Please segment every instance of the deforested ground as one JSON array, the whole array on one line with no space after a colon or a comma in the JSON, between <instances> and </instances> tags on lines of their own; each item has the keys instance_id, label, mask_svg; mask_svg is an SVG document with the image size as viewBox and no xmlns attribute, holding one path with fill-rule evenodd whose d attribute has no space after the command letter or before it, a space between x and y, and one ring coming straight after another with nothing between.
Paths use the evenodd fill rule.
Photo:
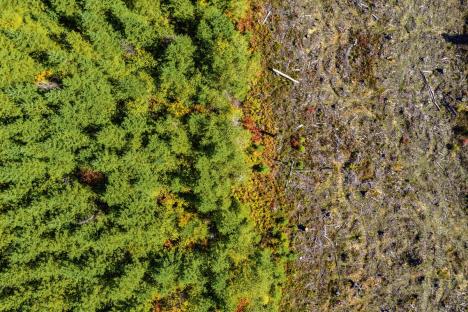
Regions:
<instances>
[{"instance_id":1,"label":"deforested ground","mask_svg":"<svg viewBox=\"0 0 468 312\"><path fill-rule=\"evenodd\" d=\"M273 160L279 188L285 187L283 202L289 209L291 226L296 228L292 244L298 258L289 266L290 280L284 292L282 311L467 311L467 245L468 237L466 201L467 121L467 45L453 45L452 35L466 34L466 0L437 1L291 0L271 3L263 7L258 21L267 29L266 66L280 70L300 81L297 85L273 74L268 78L275 87L257 95L258 100L268 104L276 124L266 129L277 137L277 157Z\"/></svg>"}]
</instances>

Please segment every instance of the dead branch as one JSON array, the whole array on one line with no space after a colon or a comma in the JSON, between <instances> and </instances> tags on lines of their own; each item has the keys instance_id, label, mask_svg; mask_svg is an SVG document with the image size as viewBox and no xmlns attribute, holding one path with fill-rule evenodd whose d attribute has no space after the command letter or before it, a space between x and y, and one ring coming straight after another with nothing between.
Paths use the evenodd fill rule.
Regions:
<instances>
[{"instance_id":1,"label":"dead branch","mask_svg":"<svg viewBox=\"0 0 468 312\"><path fill-rule=\"evenodd\" d=\"M272 68L273 72L274 72L279 75L291 81L296 84L299 84L299 81L294 79L288 75L276 69Z\"/></svg>"},{"instance_id":2,"label":"dead branch","mask_svg":"<svg viewBox=\"0 0 468 312\"><path fill-rule=\"evenodd\" d=\"M82 225L94 220L96 218L97 214L94 214L92 215L86 219L79 222L77 223L80 225Z\"/></svg>"},{"instance_id":3,"label":"dead branch","mask_svg":"<svg viewBox=\"0 0 468 312\"><path fill-rule=\"evenodd\" d=\"M440 107L437 102L435 98L435 95L433 90L426 77L422 71L423 70L419 70L420 73L426 86L427 86L433 103L437 108L439 111L440 109Z\"/></svg>"},{"instance_id":4,"label":"dead branch","mask_svg":"<svg viewBox=\"0 0 468 312\"><path fill-rule=\"evenodd\" d=\"M286 188L290 182L291 177L293 169L294 164L295 166L295 162L294 159L291 163L291 164L289 172L287 181L285 187Z\"/></svg>"},{"instance_id":5,"label":"dead branch","mask_svg":"<svg viewBox=\"0 0 468 312\"><path fill-rule=\"evenodd\" d=\"M356 46L357 42L357 39L355 39L353 43L347 48L345 55L345 59L346 71L344 77L344 78L348 78L349 76L349 71L351 71L351 67L350 65L349 58L351 54L352 49Z\"/></svg>"},{"instance_id":6,"label":"dead branch","mask_svg":"<svg viewBox=\"0 0 468 312\"><path fill-rule=\"evenodd\" d=\"M37 88L43 91L49 91L55 89L60 88L60 84L54 81L42 81L37 83L36 84Z\"/></svg>"},{"instance_id":7,"label":"dead branch","mask_svg":"<svg viewBox=\"0 0 468 312\"><path fill-rule=\"evenodd\" d=\"M456 108L455 110L448 102L445 98L443 100L442 98L442 103L447 110L454 116L457 116L458 112L457 114Z\"/></svg>"},{"instance_id":8,"label":"dead branch","mask_svg":"<svg viewBox=\"0 0 468 312\"><path fill-rule=\"evenodd\" d=\"M262 20L262 24L265 24L270 16L271 15L271 11L268 11L268 12L263 21Z\"/></svg>"}]
</instances>

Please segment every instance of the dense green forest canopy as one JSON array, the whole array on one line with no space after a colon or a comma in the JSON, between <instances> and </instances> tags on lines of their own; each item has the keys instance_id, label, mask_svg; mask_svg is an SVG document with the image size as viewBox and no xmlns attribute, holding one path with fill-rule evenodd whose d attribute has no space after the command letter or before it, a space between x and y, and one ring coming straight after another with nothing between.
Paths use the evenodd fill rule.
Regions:
<instances>
[{"instance_id":1,"label":"dense green forest canopy","mask_svg":"<svg viewBox=\"0 0 468 312\"><path fill-rule=\"evenodd\" d=\"M248 38L235 29L235 24L249 7L246 0L0 0L0 311L184 311L269 311L277 308L281 270L270 249L262 247L249 215L249 208L232 195L233 187L248 180L250 170L245 152L250 137L238 124L240 113L231 102L245 98L257 62L249 50Z\"/></svg>"}]
</instances>

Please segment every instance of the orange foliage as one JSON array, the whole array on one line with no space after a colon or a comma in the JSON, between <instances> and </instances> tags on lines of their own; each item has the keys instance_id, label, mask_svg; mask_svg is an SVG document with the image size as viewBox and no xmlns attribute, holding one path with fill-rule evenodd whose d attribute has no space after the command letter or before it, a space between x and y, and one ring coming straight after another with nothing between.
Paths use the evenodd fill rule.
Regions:
<instances>
[{"instance_id":1,"label":"orange foliage","mask_svg":"<svg viewBox=\"0 0 468 312\"><path fill-rule=\"evenodd\" d=\"M239 303L236 308L235 312L244 312L246 307L247 307L249 303L248 299L242 298L239 302Z\"/></svg>"},{"instance_id":2,"label":"orange foliage","mask_svg":"<svg viewBox=\"0 0 468 312\"><path fill-rule=\"evenodd\" d=\"M248 117L245 117L243 121L243 125L245 129L249 130L252 135L252 141L255 143L260 143L260 142L262 138L261 130L258 128L255 122L251 117L247 116Z\"/></svg>"}]
</instances>

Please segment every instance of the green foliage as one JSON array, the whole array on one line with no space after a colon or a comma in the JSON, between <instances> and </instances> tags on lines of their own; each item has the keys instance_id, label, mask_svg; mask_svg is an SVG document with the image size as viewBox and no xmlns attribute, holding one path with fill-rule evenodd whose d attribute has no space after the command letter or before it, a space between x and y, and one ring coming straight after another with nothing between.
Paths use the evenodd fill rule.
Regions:
<instances>
[{"instance_id":1,"label":"green foliage","mask_svg":"<svg viewBox=\"0 0 468 312\"><path fill-rule=\"evenodd\" d=\"M197 38L200 42L201 50L206 58L203 63L202 71L206 80L207 84L215 89L229 92L236 97L241 98L246 95L248 88L248 78L250 66L247 40L234 30L234 26L227 16L213 6L205 10L197 29Z\"/></svg>"},{"instance_id":2,"label":"green foliage","mask_svg":"<svg viewBox=\"0 0 468 312\"><path fill-rule=\"evenodd\" d=\"M268 174L270 172L270 168L268 167L269 166L263 163L259 163L261 164L258 164L254 166L254 170L260 173L264 174Z\"/></svg>"},{"instance_id":3,"label":"green foliage","mask_svg":"<svg viewBox=\"0 0 468 312\"><path fill-rule=\"evenodd\" d=\"M239 19L247 6L244 1L165 1L133 0L122 1L78 0L22 1L0 0L0 232L0 311L140 311L178 309L182 311L233 311L243 302L248 302L243 311L269 311L277 309L281 268L271 250L262 247L251 220L249 207L237 201L232 194L233 188L247 179L249 172L245 154L249 136L232 121L236 113L230 103L233 96L241 100L247 92L255 61L249 52L247 40L236 31L231 18Z\"/></svg>"},{"instance_id":4,"label":"green foliage","mask_svg":"<svg viewBox=\"0 0 468 312\"><path fill-rule=\"evenodd\" d=\"M167 4L167 6L171 12L171 16L179 21L185 21L193 19L195 14L195 7L190 0L169 0Z\"/></svg>"}]
</instances>

